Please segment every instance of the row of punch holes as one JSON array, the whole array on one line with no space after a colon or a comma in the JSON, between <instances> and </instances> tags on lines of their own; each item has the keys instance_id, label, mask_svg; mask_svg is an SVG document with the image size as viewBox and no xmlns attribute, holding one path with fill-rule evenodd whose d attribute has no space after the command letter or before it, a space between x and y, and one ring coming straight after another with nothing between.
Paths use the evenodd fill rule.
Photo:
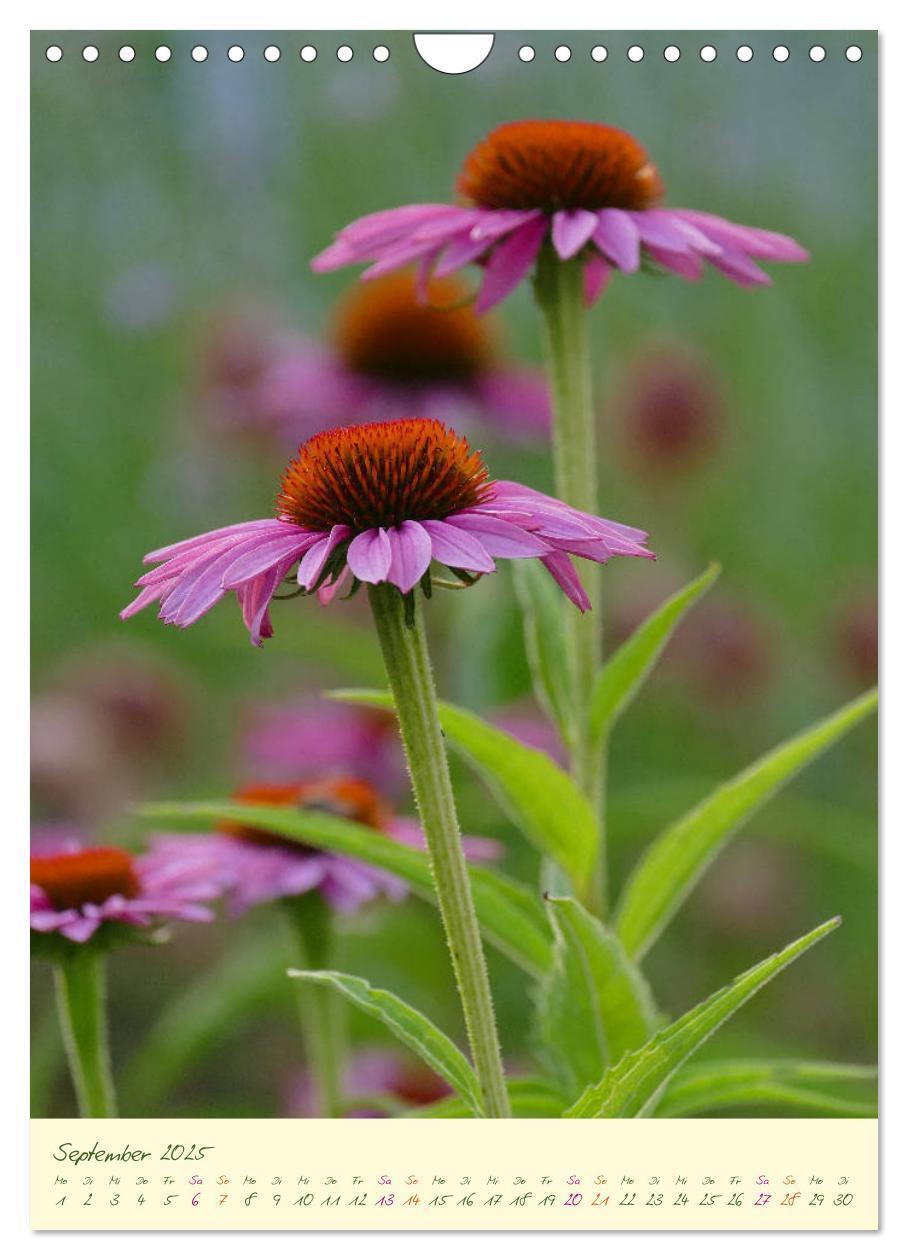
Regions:
<instances>
[{"instance_id":1,"label":"row of punch holes","mask_svg":"<svg viewBox=\"0 0 908 1260\"><path fill-rule=\"evenodd\" d=\"M661 48L661 56L669 63L678 62L682 56L681 48L673 44ZM718 50L709 44L700 47L696 54L702 62L710 63L718 59ZM564 63L572 59L574 51L570 46L562 44L555 47L553 54L556 61ZM646 52L640 45L631 45L625 51L626 58L633 63L643 62ZM348 45L340 45L333 52L340 63L348 63L354 59L354 50ZM531 45L522 45L516 53L521 62L529 63L535 60L538 51ZM591 47L589 54L594 62L604 63L610 55L609 50L602 44ZM754 59L754 49L747 44L736 47L735 55L739 62L748 63ZM226 58L237 64L245 59L246 50L236 43L227 49ZM371 58L378 63L387 62L391 55L387 46L380 44L371 49ZM274 63L281 59L282 51L277 45L268 45L261 52L266 62ZM203 45L194 45L188 54L198 64L209 59L209 50ZM89 44L81 49L82 60L91 63L96 62L101 54L97 46ZM312 63L318 56L318 50L313 45L304 45L297 54L303 62ZM779 63L787 62L792 54L786 45L778 45L772 49L772 58ZM818 44L810 47L808 57L814 63L824 62L828 49ZM59 45L49 45L45 51L46 59L52 63L60 62L65 54ZM156 60L163 63L171 60L174 51L167 45L160 45L153 50ZM130 44L118 48L117 55L122 62L132 62L136 57L136 50ZM854 63L862 59L862 48L850 44L844 51L845 60Z\"/></svg>"}]
</instances>

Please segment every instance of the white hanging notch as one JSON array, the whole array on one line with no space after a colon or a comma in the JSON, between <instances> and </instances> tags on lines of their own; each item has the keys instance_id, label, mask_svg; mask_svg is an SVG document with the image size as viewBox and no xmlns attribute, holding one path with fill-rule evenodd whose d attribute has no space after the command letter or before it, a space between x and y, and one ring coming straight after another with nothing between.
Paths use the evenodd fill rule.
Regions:
<instances>
[{"instance_id":1,"label":"white hanging notch","mask_svg":"<svg viewBox=\"0 0 908 1260\"><path fill-rule=\"evenodd\" d=\"M424 62L437 71L447 74L463 74L475 69L487 59L494 44L494 34L472 33L424 33L414 35L415 48Z\"/></svg>"}]
</instances>

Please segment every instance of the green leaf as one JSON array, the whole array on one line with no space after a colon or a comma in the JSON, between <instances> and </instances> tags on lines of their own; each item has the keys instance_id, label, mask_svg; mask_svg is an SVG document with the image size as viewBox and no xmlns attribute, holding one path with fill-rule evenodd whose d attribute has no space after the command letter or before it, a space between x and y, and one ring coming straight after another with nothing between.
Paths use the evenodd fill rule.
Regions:
<instances>
[{"instance_id":1,"label":"green leaf","mask_svg":"<svg viewBox=\"0 0 908 1260\"><path fill-rule=\"evenodd\" d=\"M559 1118L563 1113L567 1100L557 1083L543 1078L528 1077L524 1078L512 1078L506 1082L514 1118ZM405 1113L407 1119L443 1119L468 1118L471 1114L465 1103L459 1097L451 1096L409 1111Z\"/></svg>"},{"instance_id":2,"label":"green leaf","mask_svg":"<svg viewBox=\"0 0 908 1260\"><path fill-rule=\"evenodd\" d=\"M720 565L712 564L703 574L666 601L645 620L602 666L595 684L591 701L589 721L592 735L597 740L606 737L618 719L634 699L660 658L674 630L687 611L711 588L721 572Z\"/></svg>"},{"instance_id":3,"label":"green leaf","mask_svg":"<svg viewBox=\"0 0 908 1260\"><path fill-rule=\"evenodd\" d=\"M680 1069L665 1090L653 1112L656 1117L692 1116L708 1112L758 1107L765 1111L780 1107L797 1113L844 1117L872 1117L876 1115L876 1069L870 1066L791 1060L730 1060L688 1065Z\"/></svg>"},{"instance_id":4,"label":"green leaf","mask_svg":"<svg viewBox=\"0 0 908 1260\"><path fill-rule=\"evenodd\" d=\"M249 826L282 838L344 854L369 863L404 878L416 892L434 903L435 890L427 855L371 828L319 811L305 811L292 808L242 805L232 801L142 805L138 812L146 820L186 830L219 830L227 821ZM477 916L486 939L534 978L543 975L551 963L551 936L540 899L535 891L491 869L471 865L469 872Z\"/></svg>"},{"instance_id":5,"label":"green leaf","mask_svg":"<svg viewBox=\"0 0 908 1260\"><path fill-rule=\"evenodd\" d=\"M570 700L572 693L564 612L563 595L542 566L526 564L512 566L513 580L522 611L526 651L537 701L558 728L565 744L570 748L575 738L575 717Z\"/></svg>"},{"instance_id":6,"label":"green leaf","mask_svg":"<svg viewBox=\"0 0 908 1260\"><path fill-rule=\"evenodd\" d=\"M628 1053L619 1063L608 1070L597 1084L589 1087L564 1115L572 1118L619 1117L635 1117L645 1113L677 1070L720 1026L770 980L804 952L837 927L841 920L833 919L823 924L737 978L732 984L718 991L678 1020L660 1031L640 1049Z\"/></svg>"},{"instance_id":7,"label":"green leaf","mask_svg":"<svg viewBox=\"0 0 908 1260\"><path fill-rule=\"evenodd\" d=\"M628 952L637 959L646 952L728 839L791 778L876 708L877 698L875 689L778 747L721 786L670 827L649 846L624 887L616 915L616 929Z\"/></svg>"},{"instance_id":8,"label":"green leaf","mask_svg":"<svg viewBox=\"0 0 908 1260\"><path fill-rule=\"evenodd\" d=\"M566 870L579 896L586 892L595 862L597 844L595 815L588 799L548 755L527 746L468 711L444 702L439 704L440 718L447 741L481 774L501 804L531 843ZM393 700L388 693L359 690L330 691L333 699L393 710Z\"/></svg>"},{"instance_id":9,"label":"green leaf","mask_svg":"<svg viewBox=\"0 0 908 1260\"><path fill-rule=\"evenodd\" d=\"M657 1012L647 985L635 964L629 959L616 935L571 898L549 897L546 902L555 940L554 963L539 989L538 1024L543 1045L552 1059L551 1064L572 1096L600 1077L607 1066L647 1041L657 1026Z\"/></svg>"},{"instance_id":10,"label":"green leaf","mask_svg":"<svg viewBox=\"0 0 908 1260\"><path fill-rule=\"evenodd\" d=\"M386 1025L401 1042L414 1052L468 1104L475 1115L482 1116L484 1112L481 1087L472 1066L453 1041L424 1015L387 990L374 988L362 978L331 970L315 971L290 969L287 974L293 979L311 982L329 987L347 998L350 1002Z\"/></svg>"}]
</instances>

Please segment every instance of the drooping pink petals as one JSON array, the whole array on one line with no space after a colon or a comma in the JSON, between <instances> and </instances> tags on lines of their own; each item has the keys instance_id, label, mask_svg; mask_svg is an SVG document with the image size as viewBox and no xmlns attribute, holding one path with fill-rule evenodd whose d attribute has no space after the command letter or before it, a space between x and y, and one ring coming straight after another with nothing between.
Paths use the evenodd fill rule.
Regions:
<instances>
[{"instance_id":1,"label":"drooping pink petals","mask_svg":"<svg viewBox=\"0 0 908 1260\"><path fill-rule=\"evenodd\" d=\"M351 543L348 552L348 564L353 574L363 582L378 583L387 580L392 558L391 544L387 532L381 528L368 530L356 536Z\"/></svg>"},{"instance_id":2,"label":"drooping pink petals","mask_svg":"<svg viewBox=\"0 0 908 1260\"><path fill-rule=\"evenodd\" d=\"M517 210L431 206L405 206L352 223L311 263L315 270L325 271L353 263L371 263L364 276L379 276L416 261L424 287L433 274L442 277L476 261L485 273L475 308L481 315L508 296L532 270L540 249L548 239L561 260L583 257L586 301L594 302L605 288L612 267L627 273L639 270L643 253L668 270L689 280L701 279L705 261L743 288L771 283L771 279L752 261L801 262L809 258L808 252L789 236L732 222L707 212L656 207L642 210L626 210L608 206L601 209Z\"/></svg>"}]
</instances>

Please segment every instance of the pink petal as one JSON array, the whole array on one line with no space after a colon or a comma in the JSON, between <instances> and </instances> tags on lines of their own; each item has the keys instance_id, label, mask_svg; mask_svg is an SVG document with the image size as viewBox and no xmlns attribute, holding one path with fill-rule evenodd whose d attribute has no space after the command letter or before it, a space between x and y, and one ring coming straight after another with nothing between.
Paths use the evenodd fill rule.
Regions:
<instances>
[{"instance_id":1,"label":"pink petal","mask_svg":"<svg viewBox=\"0 0 908 1260\"><path fill-rule=\"evenodd\" d=\"M580 251L592 237L598 226L598 214L584 209L558 210L553 216L552 233L552 241L557 253L562 260L568 260Z\"/></svg>"},{"instance_id":2,"label":"pink petal","mask_svg":"<svg viewBox=\"0 0 908 1260\"><path fill-rule=\"evenodd\" d=\"M540 216L523 225L494 249L487 264L481 290L474 307L477 314L482 314L501 301L521 282L533 265L548 228L546 217Z\"/></svg>"},{"instance_id":3,"label":"pink petal","mask_svg":"<svg viewBox=\"0 0 908 1260\"><path fill-rule=\"evenodd\" d=\"M700 256L692 253L677 253L652 246L648 246L647 251L651 258L665 268L687 280L694 281L701 279L703 272L703 261Z\"/></svg>"},{"instance_id":4,"label":"pink petal","mask_svg":"<svg viewBox=\"0 0 908 1260\"><path fill-rule=\"evenodd\" d=\"M701 211L673 210L674 215L692 224L722 248L729 247L743 251L755 257L778 261L797 262L810 260L810 253L791 237L764 229L750 227L732 222L716 215Z\"/></svg>"},{"instance_id":5,"label":"pink petal","mask_svg":"<svg viewBox=\"0 0 908 1260\"><path fill-rule=\"evenodd\" d=\"M348 564L354 576L365 582L376 584L386 580L392 560L391 546L386 531L381 528L373 528L355 536L348 549Z\"/></svg>"},{"instance_id":6,"label":"pink petal","mask_svg":"<svg viewBox=\"0 0 908 1260\"><path fill-rule=\"evenodd\" d=\"M288 541L284 539L276 539L245 553L238 559L233 561L223 575L222 583L225 589L233 589L286 559L291 561L299 556L307 546L312 536L312 532L300 529L299 536Z\"/></svg>"},{"instance_id":7,"label":"pink petal","mask_svg":"<svg viewBox=\"0 0 908 1260\"><path fill-rule=\"evenodd\" d=\"M350 537L352 531L348 526L334 525L328 535L314 545L301 560L297 574L297 582L309 591L315 586L327 560L338 545Z\"/></svg>"},{"instance_id":8,"label":"pink petal","mask_svg":"<svg viewBox=\"0 0 908 1260\"><path fill-rule=\"evenodd\" d=\"M548 544L518 526L489 513L481 513L477 511L465 511L448 517L449 523L474 535L482 544L490 556L511 559L545 556L551 549Z\"/></svg>"},{"instance_id":9,"label":"pink petal","mask_svg":"<svg viewBox=\"0 0 908 1260\"><path fill-rule=\"evenodd\" d=\"M170 559L189 550L197 549L200 545L223 539L230 535L236 535L238 539L249 531L261 530L266 534L286 527L286 523L279 521L273 517L230 525L169 545L146 554L142 563L151 564Z\"/></svg>"},{"instance_id":10,"label":"pink petal","mask_svg":"<svg viewBox=\"0 0 908 1260\"><path fill-rule=\"evenodd\" d=\"M495 568L494 561L481 543L468 532L447 521L423 521L423 527L431 539L433 557L441 563L471 572L493 572Z\"/></svg>"},{"instance_id":11,"label":"pink petal","mask_svg":"<svg viewBox=\"0 0 908 1260\"><path fill-rule=\"evenodd\" d=\"M489 243L487 239L475 240L470 232L466 232L450 241L443 252L435 269L435 273L440 279L456 271L480 257L489 249Z\"/></svg>"},{"instance_id":12,"label":"pink petal","mask_svg":"<svg viewBox=\"0 0 908 1260\"><path fill-rule=\"evenodd\" d=\"M641 240L645 246L652 247L676 253L687 253L691 246L691 239L684 231L682 226L674 221L671 215L656 210L631 212Z\"/></svg>"},{"instance_id":13,"label":"pink petal","mask_svg":"<svg viewBox=\"0 0 908 1260\"><path fill-rule=\"evenodd\" d=\"M720 256L708 259L714 267L735 282L744 287L772 285L771 277L742 252L728 248Z\"/></svg>"},{"instance_id":14,"label":"pink petal","mask_svg":"<svg viewBox=\"0 0 908 1260\"><path fill-rule=\"evenodd\" d=\"M572 562L567 556L559 552L555 552L542 557L542 562L552 575L559 586L572 602L583 612L591 610L591 603Z\"/></svg>"},{"instance_id":15,"label":"pink petal","mask_svg":"<svg viewBox=\"0 0 908 1260\"><path fill-rule=\"evenodd\" d=\"M480 217L471 231L471 238L475 241L484 241L490 244L495 240L540 217L541 211L534 209L530 210L485 210L480 212Z\"/></svg>"},{"instance_id":16,"label":"pink petal","mask_svg":"<svg viewBox=\"0 0 908 1260\"><path fill-rule=\"evenodd\" d=\"M387 532L391 548L391 563L386 577L405 595L414 588L430 565L432 554L432 542L429 535L420 523L413 521L405 521L398 527L392 527Z\"/></svg>"},{"instance_id":17,"label":"pink petal","mask_svg":"<svg viewBox=\"0 0 908 1260\"><path fill-rule=\"evenodd\" d=\"M632 272L638 270L640 261L640 243L639 234L635 223L629 212L618 209L606 209L599 212L598 225L592 237L593 243L624 272Z\"/></svg>"},{"instance_id":18,"label":"pink petal","mask_svg":"<svg viewBox=\"0 0 908 1260\"><path fill-rule=\"evenodd\" d=\"M583 278L584 290L584 300L587 306L593 306L599 298L610 280L612 273L612 266L601 254L594 254L585 261L584 266Z\"/></svg>"}]
</instances>

